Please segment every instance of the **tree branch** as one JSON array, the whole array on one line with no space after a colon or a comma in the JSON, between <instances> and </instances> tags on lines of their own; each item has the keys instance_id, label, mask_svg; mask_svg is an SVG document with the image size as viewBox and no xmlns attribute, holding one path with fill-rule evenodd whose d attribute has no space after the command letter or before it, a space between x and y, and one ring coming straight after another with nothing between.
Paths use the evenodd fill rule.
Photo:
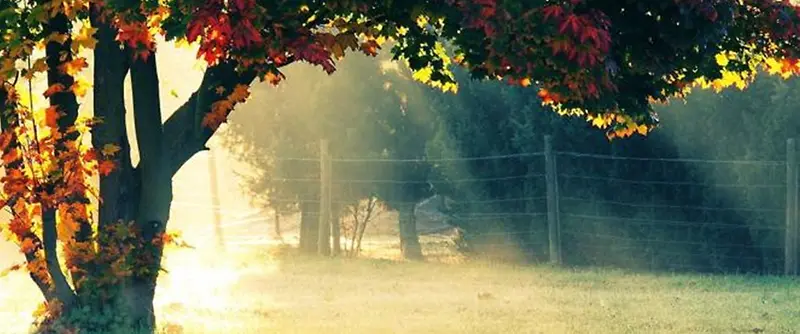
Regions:
<instances>
[{"instance_id":1,"label":"tree branch","mask_svg":"<svg viewBox=\"0 0 800 334\"><path fill-rule=\"evenodd\" d=\"M200 86L182 106L178 108L164 124L164 144L169 163L169 169L172 176L195 154L206 149L205 145L215 131L201 124L204 115L209 112L213 103L223 98L214 92L216 87L221 86L230 91L238 84L251 84L256 77L256 73L252 71L241 73L237 72L233 63L223 63L209 68L206 72Z\"/></svg>"},{"instance_id":2,"label":"tree branch","mask_svg":"<svg viewBox=\"0 0 800 334\"><path fill-rule=\"evenodd\" d=\"M44 254L48 273L50 274L57 299L65 306L70 307L74 305L77 296L68 283L66 277L62 271L57 252L57 243L58 237L56 225L56 216L57 210L54 208L43 209L42 220L43 230L42 230L44 245Z\"/></svg>"}]
</instances>

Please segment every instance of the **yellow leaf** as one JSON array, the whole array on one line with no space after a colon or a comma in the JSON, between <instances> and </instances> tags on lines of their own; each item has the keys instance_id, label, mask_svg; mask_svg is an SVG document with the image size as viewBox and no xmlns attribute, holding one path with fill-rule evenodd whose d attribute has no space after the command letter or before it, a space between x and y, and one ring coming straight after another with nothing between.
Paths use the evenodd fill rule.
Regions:
<instances>
[{"instance_id":1,"label":"yellow leaf","mask_svg":"<svg viewBox=\"0 0 800 334\"><path fill-rule=\"evenodd\" d=\"M715 56L715 61L716 59L717 64L723 67L727 66L729 64L729 60L727 56L726 55L721 53Z\"/></svg>"},{"instance_id":2,"label":"yellow leaf","mask_svg":"<svg viewBox=\"0 0 800 334\"><path fill-rule=\"evenodd\" d=\"M77 79L73 85L71 87L72 92L78 97L84 97L91 86L91 84L90 83L86 81L81 79Z\"/></svg>"},{"instance_id":3,"label":"yellow leaf","mask_svg":"<svg viewBox=\"0 0 800 334\"><path fill-rule=\"evenodd\" d=\"M14 77L17 71L15 65L14 59L9 57L4 59L0 60L0 81L7 80Z\"/></svg>"},{"instance_id":4,"label":"yellow leaf","mask_svg":"<svg viewBox=\"0 0 800 334\"><path fill-rule=\"evenodd\" d=\"M443 92L451 92L455 94L458 93L458 86L456 83L452 82L448 82L448 83L443 84L441 89L442 89Z\"/></svg>"},{"instance_id":5,"label":"yellow leaf","mask_svg":"<svg viewBox=\"0 0 800 334\"><path fill-rule=\"evenodd\" d=\"M51 41L56 42L60 44L64 44L70 36L67 34L65 34L54 32L47 37L46 41Z\"/></svg>"},{"instance_id":6,"label":"yellow leaf","mask_svg":"<svg viewBox=\"0 0 800 334\"><path fill-rule=\"evenodd\" d=\"M101 152L104 156L113 156L122 149L118 146L119 145L108 143L110 144L106 144L102 147Z\"/></svg>"},{"instance_id":7,"label":"yellow leaf","mask_svg":"<svg viewBox=\"0 0 800 334\"><path fill-rule=\"evenodd\" d=\"M644 125L639 125L637 128L637 132L642 135L646 135L648 131L648 127Z\"/></svg>"},{"instance_id":8,"label":"yellow leaf","mask_svg":"<svg viewBox=\"0 0 800 334\"><path fill-rule=\"evenodd\" d=\"M62 69L67 75L74 76L78 73L83 69L88 67L88 63L84 57L77 57L71 61L64 63L61 67Z\"/></svg>"},{"instance_id":9,"label":"yellow leaf","mask_svg":"<svg viewBox=\"0 0 800 334\"><path fill-rule=\"evenodd\" d=\"M413 73L412 78L423 83L427 83L431 80L431 76L434 70L430 67L426 67L416 71Z\"/></svg>"},{"instance_id":10,"label":"yellow leaf","mask_svg":"<svg viewBox=\"0 0 800 334\"><path fill-rule=\"evenodd\" d=\"M271 70L264 75L263 80L267 81L273 85L277 85L278 84L285 78L283 74L279 72L273 73Z\"/></svg>"},{"instance_id":11,"label":"yellow leaf","mask_svg":"<svg viewBox=\"0 0 800 334\"><path fill-rule=\"evenodd\" d=\"M170 91L170 95L176 98L178 98L179 97L176 91L174 90L176 89L171 89Z\"/></svg>"},{"instance_id":12,"label":"yellow leaf","mask_svg":"<svg viewBox=\"0 0 800 334\"><path fill-rule=\"evenodd\" d=\"M339 43L335 43L331 46L331 50L330 50L332 54L337 60L342 60L340 59L344 58L345 54L343 47Z\"/></svg>"},{"instance_id":13,"label":"yellow leaf","mask_svg":"<svg viewBox=\"0 0 800 334\"><path fill-rule=\"evenodd\" d=\"M35 72L45 72L48 70L48 66L46 63L46 58L43 57L38 59L32 64L31 70Z\"/></svg>"},{"instance_id":14,"label":"yellow leaf","mask_svg":"<svg viewBox=\"0 0 800 334\"><path fill-rule=\"evenodd\" d=\"M74 36L72 42L72 48L75 53L80 52L81 48L94 49L97 43L97 41L94 36L98 29L96 28L92 28L88 23L84 23L77 35Z\"/></svg>"}]
</instances>

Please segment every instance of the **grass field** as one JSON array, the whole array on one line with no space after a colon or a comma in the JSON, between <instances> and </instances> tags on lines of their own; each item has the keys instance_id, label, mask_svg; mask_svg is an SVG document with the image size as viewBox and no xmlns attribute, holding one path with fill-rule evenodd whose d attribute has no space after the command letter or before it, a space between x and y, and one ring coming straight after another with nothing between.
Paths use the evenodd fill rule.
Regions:
<instances>
[{"instance_id":1,"label":"grass field","mask_svg":"<svg viewBox=\"0 0 800 334\"><path fill-rule=\"evenodd\" d=\"M323 260L300 257L274 248L229 249L223 258L210 252L187 250L173 251L168 260L170 274L162 277L157 299L158 315L164 332L205 333L708 333L797 333L800 328L800 283L786 278L641 274L607 269L568 270L542 266L511 266L451 258L450 262L404 263L386 259L345 259ZM8 277L0 281L0 317L18 314L33 305L24 296L30 289L5 290L13 280L22 285L24 277ZM26 318L16 318L0 329L16 333L24 332ZM441 244L426 247L429 252L441 251Z\"/></svg>"}]
</instances>

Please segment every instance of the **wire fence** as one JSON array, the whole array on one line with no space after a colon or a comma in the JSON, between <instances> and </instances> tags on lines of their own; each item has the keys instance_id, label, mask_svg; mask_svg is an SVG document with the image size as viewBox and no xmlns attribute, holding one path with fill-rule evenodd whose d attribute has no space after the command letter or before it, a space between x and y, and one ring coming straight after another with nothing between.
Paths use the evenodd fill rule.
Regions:
<instances>
[{"instance_id":1,"label":"wire fence","mask_svg":"<svg viewBox=\"0 0 800 334\"><path fill-rule=\"evenodd\" d=\"M654 157L635 157L546 150L539 152L473 157L428 159L332 158L332 204L337 215L345 219L353 215L343 210L374 194L391 209L417 205L424 199L439 194L444 198L434 211L442 214L434 218L417 217L418 231L432 230L444 226L457 226L462 232L459 237L474 250L487 252L514 249L530 258L548 260L558 251L557 260L567 265L611 266L653 270L686 270L708 272L753 272L776 275L786 271L786 257L797 249L787 251L787 161L713 160ZM320 216L320 158L286 157L272 159L271 174L260 184L266 205L277 208L284 214L302 213L286 223L298 227L304 215L312 222ZM220 224L226 229L272 222L273 218L260 211L248 216L229 218ZM228 242L243 244L265 242L256 231L245 230L238 236L227 236ZM549 179L547 161L552 161L553 169Z\"/></svg>"}]
</instances>

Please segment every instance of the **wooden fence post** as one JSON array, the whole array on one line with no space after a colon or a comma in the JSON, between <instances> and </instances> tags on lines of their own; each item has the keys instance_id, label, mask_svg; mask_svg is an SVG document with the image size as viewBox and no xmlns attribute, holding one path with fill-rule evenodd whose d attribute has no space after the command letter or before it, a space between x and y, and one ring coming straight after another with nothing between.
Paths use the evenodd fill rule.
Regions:
<instances>
[{"instance_id":1,"label":"wooden fence post","mask_svg":"<svg viewBox=\"0 0 800 334\"><path fill-rule=\"evenodd\" d=\"M330 245L331 225L331 165L329 150L329 145L327 139L321 139L320 144L320 205L318 233L318 255L329 256L331 253Z\"/></svg>"},{"instance_id":2,"label":"wooden fence post","mask_svg":"<svg viewBox=\"0 0 800 334\"><path fill-rule=\"evenodd\" d=\"M544 138L544 146L546 178L547 212L549 243L549 258L551 263L560 265L562 261L561 254L559 205L558 200L558 185L556 165L556 160L552 146L552 136L546 135Z\"/></svg>"},{"instance_id":3,"label":"wooden fence post","mask_svg":"<svg viewBox=\"0 0 800 334\"><path fill-rule=\"evenodd\" d=\"M210 193L212 212L215 235L219 250L224 251L225 245L224 237L221 225L221 216L220 209L221 211L219 188L218 176L215 156L212 149L208 149L208 166L210 189Z\"/></svg>"},{"instance_id":4,"label":"wooden fence post","mask_svg":"<svg viewBox=\"0 0 800 334\"><path fill-rule=\"evenodd\" d=\"M787 175L786 212L786 220L785 243L784 247L785 253L784 273L787 275L798 275L798 228L797 213L798 185L797 162L796 142L794 138L787 139L786 166Z\"/></svg>"}]
</instances>

